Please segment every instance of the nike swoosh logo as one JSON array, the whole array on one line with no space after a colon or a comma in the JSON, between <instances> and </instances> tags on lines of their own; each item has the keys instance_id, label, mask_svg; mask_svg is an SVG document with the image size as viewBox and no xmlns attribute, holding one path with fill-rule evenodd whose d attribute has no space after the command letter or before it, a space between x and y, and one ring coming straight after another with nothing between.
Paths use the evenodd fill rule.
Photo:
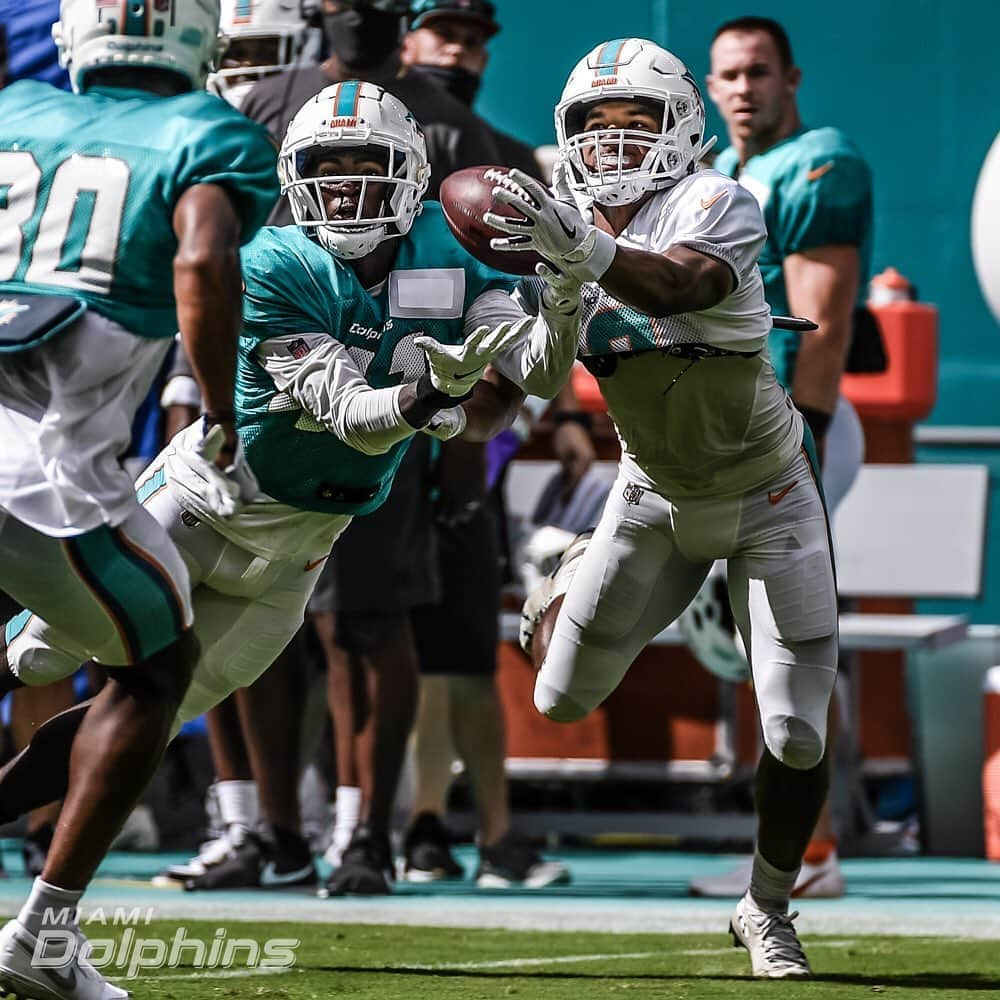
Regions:
<instances>
[{"instance_id":1,"label":"nike swoosh logo","mask_svg":"<svg viewBox=\"0 0 1000 1000\"><path fill-rule=\"evenodd\" d=\"M55 982L62 990L75 991L77 983L77 975L72 963L76 960L75 952L64 972L60 971L55 967L49 966L39 966L35 964L35 950L28 947L21 939L15 939L19 949L28 959L34 976L41 976ZM33 980L38 983L38 979Z\"/></svg>"},{"instance_id":2,"label":"nike swoosh logo","mask_svg":"<svg viewBox=\"0 0 1000 1000\"><path fill-rule=\"evenodd\" d=\"M305 565L304 571L309 572L313 570L327 559L329 555L329 553L318 559L308 561Z\"/></svg>"},{"instance_id":3,"label":"nike swoosh logo","mask_svg":"<svg viewBox=\"0 0 1000 1000\"><path fill-rule=\"evenodd\" d=\"M712 197L708 199L701 199L700 202L701 207L705 210L710 208L724 196L727 192L724 190L717 193Z\"/></svg>"},{"instance_id":4,"label":"nike swoosh logo","mask_svg":"<svg viewBox=\"0 0 1000 1000\"><path fill-rule=\"evenodd\" d=\"M768 499L771 505L775 505L781 502L793 488L797 485L797 480L780 490L775 492L768 492Z\"/></svg>"},{"instance_id":5,"label":"nike swoosh logo","mask_svg":"<svg viewBox=\"0 0 1000 1000\"><path fill-rule=\"evenodd\" d=\"M791 897L796 898L803 896L808 890L813 885L825 876L825 872L820 872L797 885L793 889L791 893Z\"/></svg>"},{"instance_id":6,"label":"nike swoosh logo","mask_svg":"<svg viewBox=\"0 0 1000 1000\"><path fill-rule=\"evenodd\" d=\"M831 160L807 172L807 180L814 181L825 175L827 173L834 168L834 161Z\"/></svg>"},{"instance_id":7,"label":"nike swoosh logo","mask_svg":"<svg viewBox=\"0 0 1000 1000\"><path fill-rule=\"evenodd\" d=\"M464 379L468 377L481 371L482 370L478 367L463 373L455 373L454 378L459 380Z\"/></svg>"},{"instance_id":8,"label":"nike swoosh logo","mask_svg":"<svg viewBox=\"0 0 1000 1000\"><path fill-rule=\"evenodd\" d=\"M292 884L302 880L312 872L313 868L311 863L297 870L286 872L278 872L274 862L267 862L261 871L260 880L260 886L279 886Z\"/></svg>"},{"instance_id":9,"label":"nike swoosh logo","mask_svg":"<svg viewBox=\"0 0 1000 1000\"><path fill-rule=\"evenodd\" d=\"M572 239L576 238L578 234L575 225L572 229L568 229L561 216L557 213L555 213L558 222L562 230L567 237L568 238Z\"/></svg>"}]
</instances>

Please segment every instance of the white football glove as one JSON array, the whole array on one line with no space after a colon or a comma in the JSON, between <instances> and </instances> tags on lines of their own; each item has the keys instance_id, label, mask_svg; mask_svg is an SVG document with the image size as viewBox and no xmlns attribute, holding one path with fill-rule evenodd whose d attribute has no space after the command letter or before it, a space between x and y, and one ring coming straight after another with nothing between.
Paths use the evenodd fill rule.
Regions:
<instances>
[{"instance_id":1,"label":"white football glove","mask_svg":"<svg viewBox=\"0 0 1000 1000\"><path fill-rule=\"evenodd\" d=\"M581 282L574 275L561 273L543 263L539 263L536 267L536 273L543 281L540 303L543 312L548 317L552 315L562 320L575 315L579 311Z\"/></svg>"},{"instance_id":2,"label":"white football glove","mask_svg":"<svg viewBox=\"0 0 1000 1000\"><path fill-rule=\"evenodd\" d=\"M430 380L436 389L453 397L464 397L473 387L492 360L513 346L524 334L533 321L531 316L515 322L504 322L495 327L483 326L473 331L463 343L456 345L443 344L428 336L415 337L413 342L424 350L428 360Z\"/></svg>"},{"instance_id":3,"label":"white football glove","mask_svg":"<svg viewBox=\"0 0 1000 1000\"><path fill-rule=\"evenodd\" d=\"M243 500L251 498L259 489L257 482L243 455L241 444L237 441L236 453L233 462L223 470L216 465L215 461L225 442L225 431L221 425L215 424L208 428L194 450L188 453L187 463L203 480L203 498L211 510L220 517L230 517L237 512Z\"/></svg>"},{"instance_id":4,"label":"white football glove","mask_svg":"<svg viewBox=\"0 0 1000 1000\"><path fill-rule=\"evenodd\" d=\"M463 433L467 424L467 415L462 406L456 406L439 410L433 415L428 423L420 431L441 441L446 441Z\"/></svg>"},{"instance_id":5,"label":"white football glove","mask_svg":"<svg viewBox=\"0 0 1000 1000\"><path fill-rule=\"evenodd\" d=\"M500 178L491 193L495 201L513 207L526 218L520 219L503 217L493 212L486 213L483 218L486 223L509 236L490 240L492 249L512 252L533 250L554 263L560 271L569 272L581 282L598 281L610 267L617 250L617 244L612 236L588 224L577 208L552 197L542 184L515 168Z\"/></svg>"},{"instance_id":6,"label":"white football glove","mask_svg":"<svg viewBox=\"0 0 1000 1000\"><path fill-rule=\"evenodd\" d=\"M552 181L552 194L558 201L575 206L588 226L593 224L593 199L584 193L574 190L570 185L571 168L566 158L560 155L553 168Z\"/></svg>"}]
</instances>

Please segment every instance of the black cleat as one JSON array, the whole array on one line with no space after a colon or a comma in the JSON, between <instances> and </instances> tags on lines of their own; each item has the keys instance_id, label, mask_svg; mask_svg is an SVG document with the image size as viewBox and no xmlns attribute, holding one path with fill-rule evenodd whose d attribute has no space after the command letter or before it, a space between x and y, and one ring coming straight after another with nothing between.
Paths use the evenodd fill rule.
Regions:
<instances>
[{"instance_id":1,"label":"black cleat","mask_svg":"<svg viewBox=\"0 0 1000 1000\"><path fill-rule=\"evenodd\" d=\"M296 832L261 824L259 830L248 834L244 842L233 846L225 858L206 870L204 874L186 880L183 887L188 891L243 888L282 888L315 885L317 875L308 841Z\"/></svg>"},{"instance_id":2,"label":"black cleat","mask_svg":"<svg viewBox=\"0 0 1000 1000\"><path fill-rule=\"evenodd\" d=\"M318 892L322 897L348 895L379 895L391 893L394 874L389 840L386 834L376 834L364 823L355 829L351 842L345 851L341 865L332 872L323 888Z\"/></svg>"},{"instance_id":3,"label":"black cleat","mask_svg":"<svg viewBox=\"0 0 1000 1000\"><path fill-rule=\"evenodd\" d=\"M480 865L476 875L477 885L481 888L519 888L536 889L554 885L562 885L570 883L570 871L562 862L548 861L524 838L509 830L501 839L491 846L480 848Z\"/></svg>"},{"instance_id":4,"label":"black cleat","mask_svg":"<svg viewBox=\"0 0 1000 1000\"><path fill-rule=\"evenodd\" d=\"M462 879L465 874L464 868L457 861L450 850L451 842L450 834L436 813L424 812L417 816L407 833L404 843L404 857L401 874L403 881L421 883L449 879Z\"/></svg>"}]
</instances>

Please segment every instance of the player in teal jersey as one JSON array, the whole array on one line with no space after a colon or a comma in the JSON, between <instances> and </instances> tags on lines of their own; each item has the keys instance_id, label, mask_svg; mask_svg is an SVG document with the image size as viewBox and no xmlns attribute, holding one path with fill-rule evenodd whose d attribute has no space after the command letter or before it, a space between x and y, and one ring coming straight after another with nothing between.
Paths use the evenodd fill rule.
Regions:
<instances>
[{"instance_id":1,"label":"player in teal jersey","mask_svg":"<svg viewBox=\"0 0 1000 1000\"><path fill-rule=\"evenodd\" d=\"M717 29L712 47L709 91L727 125L731 145L717 156L713 168L736 179L758 199L769 234L759 260L767 300L774 314L797 310L819 322L818 331L804 335L776 328L769 336L769 349L776 373L809 423L822 457L822 479L828 508L832 511L849 489L864 457L863 433L853 408L838 392L856 307L863 304L870 264L872 230L872 188L870 170L852 142L838 128L812 128L802 124L795 99L802 72L795 65L784 28L769 19L750 17L724 23ZM717 578L710 578L681 622L700 661L721 676L748 675L745 657L718 627L725 598ZM793 891L794 897L840 897L846 888L836 854L829 802L821 814ZM703 896L739 896L750 879L749 866L693 882L690 891Z\"/></svg>"},{"instance_id":2,"label":"player in teal jersey","mask_svg":"<svg viewBox=\"0 0 1000 1000\"><path fill-rule=\"evenodd\" d=\"M528 315L512 292L514 280L477 262L454 241L435 202L420 204L429 171L421 131L401 103L375 85L347 82L320 92L295 117L281 150L281 171L298 226L263 229L243 251L244 311L239 347L236 412L245 457L258 485L251 500L230 518L220 517L208 500L202 466L191 457L201 432L197 424L178 434L137 485L140 500L177 543L191 577L202 655L176 723L200 714L263 673L297 630L324 559L352 516L369 512L382 503L403 452L415 433L483 439L505 426L518 412L523 389L552 396L566 378L575 355L579 309L575 285L547 273L538 316ZM33 620L11 642L10 654L20 680L39 685L67 673L76 664L77 651L60 635ZM517 383L489 367L500 355ZM291 881L297 871L273 875Z\"/></svg>"},{"instance_id":3,"label":"player in teal jersey","mask_svg":"<svg viewBox=\"0 0 1000 1000\"><path fill-rule=\"evenodd\" d=\"M852 142L838 128L812 128L801 123L795 97L802 73L794 64L786 34L776 22L759 18L743 18L720 26L713 42L709 92L727 124L731 145L718 155L713 168L736 178L758 199L769 234L759 263L771 312L807 316L819 323L819 330L805 336L786 330L772 330L768 347L778 376L809 423L820 451L835 409L850 336L853 309L863 303L870 266L872 231L872 182L869 168Z\"/></svg>"},{"instance_id":4,"label":"player in teal jersey","mask_svg":"<svg viewBox=\"0 0 1000 1000\"><path fill-rule=\"evenodd\" d=\"M75 94L27 81L0 92L0 351L8 355L0 369L0 586L29 610L7 623L0 647L0 675L17 669L11 648L32 622L62 633L81 661L93 658L107 668L108 682L93 702L47 722L9 770L2 800L8 817L19 812L19 787L45 803L66 796L46 865L18 916L0 931L0 986L19 995L74 998L123 998L127 992L111 985L73 948L62 965L37 961L36 947L53 915L71 916L58 930L82 943L73 912L90 878L160 758L196 661L189 579L181 556L161 526L137 503L131 481L117 461L129 440L131 422L179 327L197 370L212 427L190 460L202 470L218 511L234 509L240 463L232 407L236 338L239 322L239 246L257 232L277 196L274 151L265 133L201 90L218 54L218 8L214 0L109 3L104 0L64 0L55 31Z\"/></svg>"}]
</instances>

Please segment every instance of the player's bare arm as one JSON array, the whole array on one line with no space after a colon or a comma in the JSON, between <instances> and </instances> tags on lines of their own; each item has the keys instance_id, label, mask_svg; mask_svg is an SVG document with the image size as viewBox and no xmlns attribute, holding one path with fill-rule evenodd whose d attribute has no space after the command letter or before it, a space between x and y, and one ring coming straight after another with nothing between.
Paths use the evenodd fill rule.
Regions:
<instances>
[{"instance_id":1,"label":"player's bare arm","mask_svg":"<svg viewBox=\"0 0 1000 1000\"><path fill-rule=\"evenodd\" d=\"M178 247L174 262L174 285L181 336L200 388L206 413L230 417L223 422L229 449L222 452L222 460L231 459L236 440L232 419L236 345L241 317L241 287L239 253L240 221L230 196L223 188L216 185L201 184L187 189L178 201L173 214L173 226L178 239Z\"/></svg>"},{"instance_id":2,"label":"player's bare arm","mask_svg":"<svg viewBox=\"0 0 1000 1000\"><path fill-rule=\"evenodd\" d=\"M788 256L783 263L789 305L795 315L810 316L820 328L802 338L792 386L792 397L798 405L829 414L833 413L837 402L838 388L850 342L853 309L857 297L859 268L858 249L852 245L828 245Z\"/></svg>"},{"instance_id":3,"label":"player's bare arm","mask_svg":"<svg viewBox=\"0 0 1000 1000\"><path fill-rule=\"evenodd\" d=\"M732 269L721 260L681 245L661 254L619 246L611 265L600 281L602 287L622 302L654 317L704 310L717 305L732 292L735 281Z\"/></svg>"}]
</instances>

